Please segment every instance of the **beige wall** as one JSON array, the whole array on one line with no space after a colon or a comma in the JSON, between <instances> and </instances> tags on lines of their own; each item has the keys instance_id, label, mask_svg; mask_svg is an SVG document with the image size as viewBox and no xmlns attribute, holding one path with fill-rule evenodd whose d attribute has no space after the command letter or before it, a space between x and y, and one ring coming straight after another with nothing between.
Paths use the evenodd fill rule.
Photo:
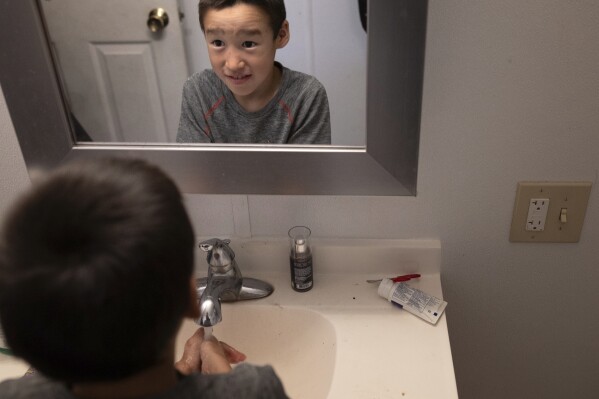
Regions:
<instances>
[{"instance_id":1,"label":"beige wall","mask_svg":"<svg viewBox=\"0 0 599 399\"><path fill-rule=\"evenodd\" d=\"M599 23L599 2L592 0L503 0L431 0L425 78L418 198L235 196L188 196L188 201L199 235L229 235L282 236L292 224L305 223L320 237L440 238L443 244L443 280L450 334L461 399L529 398L596 398L599 393L599 288L599 183ZM595 182L580 244L512 244L507 241L516 185L520 180L589 180ZM0 207L4 205L28 180L4 105L0 100L0 183Z\"/></svg>"},{"instance_id":2,"label":"beige wall","mask_svg":"<svg viewBox=\"0 0 599 399\"><path fill-rule=\"evenodd\" d=\"M7 110L4 96L0 86L0 217L4 212L19 191L28 186L29 182L26 167L14 131L13 125Z\"/></svg>"}]
</instances>

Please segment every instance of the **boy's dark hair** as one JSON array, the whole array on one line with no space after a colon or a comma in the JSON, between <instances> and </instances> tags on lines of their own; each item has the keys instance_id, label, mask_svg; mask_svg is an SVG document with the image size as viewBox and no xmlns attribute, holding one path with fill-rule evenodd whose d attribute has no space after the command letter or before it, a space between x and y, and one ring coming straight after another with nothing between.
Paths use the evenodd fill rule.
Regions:
<instances>
[{"instance_id":1,"label":"boy's dark hair","mask_svg":"<svg viewBox=\"0 0 599 399\"><path fill-rule=\"evenodd\" d=\"M273 38L276 38L286 18L286 10L284 0L200 0L198 5L199 13L199 20L202 31L204 31L204 18L207 11L211 9L220 10L230 7L240 3L256 6L263 10L270 17L270 25L273 31Z\"/></svg>"},{"instance_id":2,"label":"boy's dark hair","mask_svg":"<svg viewBox=\"0 0 599 399\"><path fill-rule=\"evenodd\" d=\"M160 169L140 160L105 159L68 164L58 169L36 184L17 202L7 218L4 230L0 238L0 319L7 342L12 351L47 376L71 383L115 380L126 377L157 363L164 355L189 305L190 280L193 268L194 234L179 191L174 183Z\"/></svg>"}]
</instances>

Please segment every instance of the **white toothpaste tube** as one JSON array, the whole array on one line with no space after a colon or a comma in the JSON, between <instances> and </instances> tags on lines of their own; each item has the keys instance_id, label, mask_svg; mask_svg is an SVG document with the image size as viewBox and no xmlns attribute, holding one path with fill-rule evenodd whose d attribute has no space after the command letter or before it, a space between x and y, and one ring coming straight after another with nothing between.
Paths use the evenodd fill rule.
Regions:
<instances>
[{"instance_id":1,"label":"white toothpaste tube","mask_svg":"<svg viewBox=\"0 0 599 399\"><path fill-rule=\"evenodd\" d=\"M410 286L404 282L399 282L395 283L390 279L386 278L381 281L378 290L378 294L382 297L395 304L412 314L434 325L436 324L447 306L447 302L426 293Z\"/></svg>"}]
</instances>

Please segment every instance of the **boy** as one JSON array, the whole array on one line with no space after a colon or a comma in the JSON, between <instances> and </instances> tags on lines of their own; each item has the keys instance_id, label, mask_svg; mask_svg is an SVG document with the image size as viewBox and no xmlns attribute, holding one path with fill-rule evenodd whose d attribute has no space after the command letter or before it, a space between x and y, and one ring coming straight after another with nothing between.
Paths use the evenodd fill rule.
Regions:
<instances>
[{"instance_id":1,"label":"boy","mask_svg":"<svg viewBox=\"0 0 599 399\"><path fill-rule=\"evenodd\" d=\"M244 355L214 338L206 339L201 328L188 340L182 359L174 365L175 337L183 319L200 317L193 275L194 234L179 191L173 182L159 169L139 160L111 159L82 162L61 167L33 187L21 198L8 216L0 241L0 320L10 349L38 370L37 375L0 383L0 397L4 399L27 398L61 399L112 398L286 398L283 387L271 368L241 364L232 371L230 364L244 360Z\"/></svg>"},{"instance_id":2,"label":"boy","mask_svg":"<svg viewBox=\"0 0 599 399\"><path fill-rule=\"evenodd\" d=\"M311 76L291 70L274 61L276 50L286 46L290 38L289 25L283 0L200 0L199 5L200 24L205 37L212 69L195 74L184 84L181 116L177 138L177 142L284 144L331 144L330 116L326 91L320 82Z\"/></svg>"}]
</instances>

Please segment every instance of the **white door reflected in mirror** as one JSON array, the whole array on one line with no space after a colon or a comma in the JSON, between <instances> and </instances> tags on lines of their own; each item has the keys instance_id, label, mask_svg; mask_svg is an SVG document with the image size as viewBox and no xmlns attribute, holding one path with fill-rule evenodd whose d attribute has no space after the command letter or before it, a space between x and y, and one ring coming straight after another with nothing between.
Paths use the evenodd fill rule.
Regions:
<instances>
[{"instance_id":1,"label":"white door reflected in mirror","mask_svg":"<svg viewBox=\"0 0 599 399\"><path fill-rule=\"evenodd\" d=\"M111 142L167 142L175 140L179 118L181 98L181 87L188 74L182 32L178 18L172 16L177 14L177 0L161 0L162 9L172 10L169 23L162 32L152 33L147 25L148 14L157 4L152 0L94 0L90 1L72 0L41 1L53 47L66 89L66 96L77 141Z\"/></svg>"}]
</instances>

